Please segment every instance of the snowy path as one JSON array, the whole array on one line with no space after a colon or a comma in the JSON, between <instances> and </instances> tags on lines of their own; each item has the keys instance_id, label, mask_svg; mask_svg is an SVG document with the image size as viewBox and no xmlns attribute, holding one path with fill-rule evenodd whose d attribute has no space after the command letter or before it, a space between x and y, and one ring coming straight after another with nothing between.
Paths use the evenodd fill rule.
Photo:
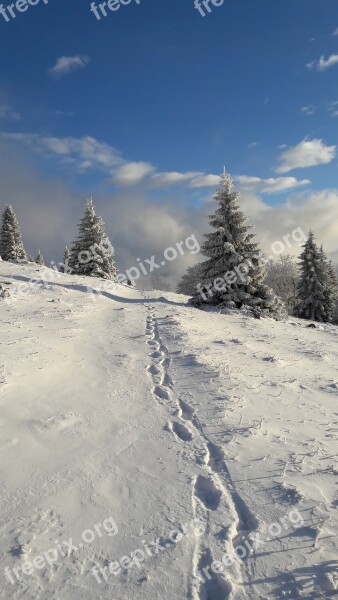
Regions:
<instances>
[{"instance_id":1,"label":"snowy path","mask_svg":"<svg viewBox=\"0 0 338 600\"><path fill-rule=\"evenodd\" d=\"M337 509L336 468L338 427L337 328L327 326L314 330L293 319L287 324L251 320L239 315L206 314L184 305L183 297L166 293L167 299L119 287L117 291L94 299L85 287L94 281L64 275L49 289L34 286L24 298L12 304L1 303L0 388L1 415L0 472L2 586L0 598L71 599L132 599L233 600L299 598L329 598L337 595L334 579L337 568ZM12 570L72 538L75 548L68 557L57 556L55 562L18 577ZM0 264L0 280L14 283L35 276L34 267ZM115 532L94 528L111 517L119 531ZM261 542L252 553L248 552L252 535ZM88 529L95 533L89 544L82 534ZM197 518L205 526L205 532L196 530ZM241 546L246 556L234 558ZM222 572L217 573L217 562L223 560ZM7 566L14 583L2 571ZM224 567L228 555L232 560Z\"/></svg>"}]
</instances>

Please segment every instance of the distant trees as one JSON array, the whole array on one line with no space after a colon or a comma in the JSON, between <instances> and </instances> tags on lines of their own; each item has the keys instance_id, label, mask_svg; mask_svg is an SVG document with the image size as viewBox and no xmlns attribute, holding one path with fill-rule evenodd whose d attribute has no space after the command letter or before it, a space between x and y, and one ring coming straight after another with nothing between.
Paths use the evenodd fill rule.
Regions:
<instances>
[{"instance_id":1,"label":"distant trees","mask_svg":"<svg viewBox=\"0 0 338 600\"><path fill-rule=\"evenodd\" d=\"M2 220L0 234L0 255L4 261L19 259L26 260L27 256L23 245L19 223L11 205L7 205L4 210L2 216Z\"/></svg>"},{"instance_id":2,"label":"distant trees","mask_svg":"<svg viewBox=\"0 0 338 600\"><path fill-rule=\"evenodd\" d=\"M297 265L293 257L289 255L280 255L278 260L270 259L266 264L266 273L264 281L268 286L274 290L277 295L281 298L288 309L290 310L294 309L296 300L296 291L299 274Z\"/></svg>"},{"instance_id":3,"label":"distant trees","mask_svg":"<svg viewBox=\"0 0 338 600\"><path fill-rule=\"evenodd\" d=\"M189 267L186 272L181 278L178 283L176 293L192 296L196 293L198 284L200 283L203 275L203 263L199 263L199 264Z\"/></svg>"},{"instance_id":4,"label":"distant trees","mask_svg":"<svg viewBox=\"0 0 338 600\"><path fill-rule=\"evenodd\" d=\"M170 284L166 282L164 278L158 273L157 274L156 272L151 274L150 279L150 288L153 290L168 291L172 290Z\"/></svg>"},{"instance_id":5,"label":"distant trees","mask_svg":"<svg viewBox=\"0 0 338 600\"><path fill-rule=\"evenodd\" d=\"M104 230L104 224L101 217L97 216L92 198L86 204L83 218L82 218L78 227L79 231L78 237L72 246L69 259L69 266L72 272L76 274L103 278L106 279L116 279L116 268L113 259L114 250Z\"/></svg>"},{"instance_id":6,"label":"distant trees","mask_svg":"<svg viewBox=\"0 0 338 600\"><path fill-rule=\"evenodd\" d=\"M40 250L41 249L39 249L36 256L35 261L36 264L41 265L41 266L45 264L43 255L42 254Z\"/></svg>"},{"instance_id":7,"label":"distant trees","mask_svg":"<svg viewBox=\"0 0 338 600\"><path fill-rule=\"evenodd\" d=\"M297 289L297 303L295 309L296 316L303 318L321 322L327 322L332 320L334 316L337 292L337 278L332 265L328 260L322 248L319 249L315 241L314 233L310 231L302 253L300 257L300 277Z\"/></svg>"},{"instance_id":8,"label":"distant trees","mask_svg":"<svg viewBox=\"0 0 338 600\"><path fill-rule=\"evenodd\" d=\"M229 173L224 173L221 177L220 184L215 196L218 206L214 214L209 217L212 232L205 235L206 241L202 249L203 254L209 258L203 264L202 280L198 290L192 298L192 302L196 307L205 304L221 306L229 308L246 309L254 313L257 318L264 315L282 319L286 314L284 305L274 292L263 283L264 277L264 263L261 252L246 222L246 218L239 205L240 194L233 190L233 185Z\"/></svg>"}]
</instances>

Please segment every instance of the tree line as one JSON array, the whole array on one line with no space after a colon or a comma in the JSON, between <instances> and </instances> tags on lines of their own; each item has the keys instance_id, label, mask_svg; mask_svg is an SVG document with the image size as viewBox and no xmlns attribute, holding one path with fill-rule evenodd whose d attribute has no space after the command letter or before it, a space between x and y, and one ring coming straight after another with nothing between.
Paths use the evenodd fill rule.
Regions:
<instances>
[{"instance_id":1,"label":"tree line","mask_svg":"<svg viewBox=\"0 0 338 600\"><path fill-rule=\"evenodd\" d=\"M270 316L276 319L284 319L290 311L297 317L323 322L331 322L336 319L338 282L333 264L328 259L322 247L317 246L314 233L310 231L297 266L291 256L281 256L279 261L266 261L240 207L240 195L234 188L230 175L224 172L215 195L216 211L209 217L211 232L206 233L202 253L205 257L204 261L188 269L179 282L177 292L191 296L190 303L196 307L217 306L221 308L245 310L257 317ZM96 277L118 281L119 277L114 261L114 249L105 231L103 220L96 213L92 198L86 202L84 214L78 226L78 236L69 249L65 247L63 260L59 265L60 272ZM44 264L43 254L38 250L35 261L25 251L18 221L12 207L8 204L3 211L0 233L0 257L4 260L30 260L40 265Z\"/></svg>"}]
</instances>

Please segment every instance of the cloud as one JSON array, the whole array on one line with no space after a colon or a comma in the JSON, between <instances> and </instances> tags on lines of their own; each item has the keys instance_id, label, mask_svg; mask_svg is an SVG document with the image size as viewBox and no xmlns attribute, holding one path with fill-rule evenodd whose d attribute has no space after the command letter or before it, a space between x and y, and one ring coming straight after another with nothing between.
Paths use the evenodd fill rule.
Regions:
<instances>
[{"instance_id":1,"label":"cloud","mask_svg":"<svg viewBox=\"0 0 338 600\"><path fill-rule=\"evenodd\" d=\"M306 65L308 69L315 69L319 71L323 71L334 66L334 65L338 64L338 54L331 54L326 60L323 55L322 55L318 61L316 60L311 62Z\"/></svg>"},{"instance_id":2,"label":"cloud","mask_svg":"<svg viewBox=\"0 0 338 600\"><path fill-rule=\"evenodd\" d=\"M305 115L308 116L314 115L315 113L315 107L312 105L307 105L309 106L305 106L301 107L300 112Z\"/></svg>"},{"instance_id":3,"label":"cloud","mask_svg":"<svg viewBox=\"0 0 338 600\"><path fill-rule=\"evenodd\" d=\"M220 176L211 174L206 175L204 174L195 174L194 176L189 183L189 188L193 188L212 187L217 185L218 184L220 180Z\"/></svg>"},{"instance_id":4,"label":"cloud","mask_svg":"<svg viewBox=\"0 0 338 600\"><path fill-rule=\"evenodd\" d=\"M276 169L276 173L284 173L297 168L302 168L320 165L329 163L335 158L336 152L336 146L326 146L321 140L317 139L309 140L305 139L293 147L289 148L282 153L279 158L280 165Z\"/></svg>"},{"instance_id":5,"label":"cloud","mask_svg":"<svg viewBox=\"0 0 338 600\"><path fill-rule=\"evenodd\" d=\"M80 171L95 169L103 170L108 174L116 167L124 162L118 150L108 144L101 142L90 136L84 136L81 138L75 138L71 137L61 138L50 136L43 136L33 133L4 133L0 134L4 139L26 145L37 152L48 158L56 158L73 166Z\"/></svg>"},{"instance_id":6,"label":"cloud","mask_svg":"<svg viewBox=\"0 0 338 600\"><path fill-rule=\"evenodd\" d=\"M310 180L305 179L301 180L298 180L294 177L284 177L263 179L251 176L241 175L234 178L242 190L249 190L264 194L268 193L268 194L284 192L294 188L304 186L310 184Z\"/></svg>"},{"instance_id":7,"label":"cloud","mask_svg":"<svg viewBox=\"0 0 338 600\"><path fill-rule=\"evenodd\" d=\"M337 36L338 34L338 26L333 33L333 36Z\"/></svg>"},{"instance_id":8,"label":"cloud","mask_svg":"<svg viewBox=\"0 0 338 600\"><path fill-rule=\"evenodd\" d=\"M146 176L150 174L154 171L154 167L150 164L145 162L131 162L123 165L115 170L113 177L117 183L126 184L133 184L141 182Z\"/></svg>"},{"instance_id":9,"label":"cloud","mask_svg":"<svg viewBox=\"0 0 338 600\"><path fill-rule=\"evenodd\" d=\"M204 188L216 186L219 182L219 176L200 172L159 172L150 162L136 161L128 161L124 159L116 148L89 136L78 138L69 137L61 138L50 136L43 136L33 133L4 133L0 134L6 140L23 144L47 158L55 158L65 164L70 165L78 171L83 172L90 170L103 172L114 183L120 185L138 185L142 182L146 185L152 187L166 187L172 185L182 184L190 188Z\"/></svg>"},{"instance_id":10,"label":"cloud","mask_svg":"<svg viewBox=\"0 0 338 600\"><path fill-rule=\"evenodd\" d=\"M21 116L19 112L12 107L11 105L5 104L0 104L0 118L2 119L18 121L21 120Z\"/></svg>"},{"instance_id":11,"label":"cloud","mask_svg":"<svg viewBox=\"0 0 338 600\"><path fill-rule=\"evenodd\" d=\"M334 101L336 102L331 102L329 106L328 111L332 117L338 117L338 101Z\"/></svg>"},{"instance_id":12,"label":"cloud","mask_svg":"<svg viewBox=\"0 0 338 600\"><path fill-rule=\"evenodd\" d=\"M319 191L295 192L288 196L284 202L275 206L269 206L260 198L256 195L248 193L242 193L242 203L257 234L263 249L266 253L271 254L271 246L274 241L282 241L283 237L299 227L307 234L312 227L316 235L318 243L322 244L332 260L338 265L338 189L326 189ZM285 253L299 256L300 250L298 245L293 244L290 248L285 247Z\"/></svg>"},{"instance_id":13,"label":"cloud","mask_svg":"<svg viewBox=\"0 0 338 600\"><path fill-rule=\"evenodd\" d=\"M249 149L255 148L256 147L260 145L262 143L260 142L252 142L248 144L247 147Z\"/></svg>"},{"instance_id":14,"label":"cloud","mask_svg":"<svg viewBox=\"0 0 338 600\"><path fill-rule=\"evenodd\" d=\"M55 65L49 69L48 74L55 77L59 78L74 71L85 67L90 61L89 57L81 55L76 55L74 56L63 56L58 58Z\"/></svg>"}]
</instances>

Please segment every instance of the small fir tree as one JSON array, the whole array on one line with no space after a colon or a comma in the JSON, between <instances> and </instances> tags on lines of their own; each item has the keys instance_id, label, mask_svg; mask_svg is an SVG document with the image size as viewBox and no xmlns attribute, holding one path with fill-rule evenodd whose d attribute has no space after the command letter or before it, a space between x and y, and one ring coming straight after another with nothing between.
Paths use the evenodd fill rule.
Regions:
<instances>
[{"instance_id":1,"label":"small fir tree","mask_svg":"<svg viewBox=\"0 0 338 600\"><path fill-rule=\"evenodd\" d=\"M73 271L72 270L70 266L70 260L71 254L67 246L65 246L64 254L62 263L58 263L60 264L60 272L65 273L70 273Z\"/></svg>"},{"instance_id":2,"label":"small fir tree","mask_svg":"<svg viewBox=\"0 0 338 600\"><path fill-rule=\"evenodd\" d=\"M42 254L40 250L39 248L35 259L35 263L39 265L43 265L45 264L43 255Z\"/></svg>"},{"instance_id":3,"label":"small fir tree","mask_svg":"<svg viewBox=\"0 0 338 600\"><path fill-rule=\"evenodd\" d=\"M2 215L2 222L0 234L0 254L3 260L9 261L17 259L26 260L27 256L23 244L19 224L11 205L7 205Z\"/></svg>"},{"instance_id":4,"label":"small fir tree","mask_svg":"<svg viewBox=\"0 0 338 600\"><path fill-rule=\"evenodd\" d=\"M115 280L117 271L113 259L114 250L105 232L102 218L96 215L93 199L89 199L86 204L84 215L80 222L78 238L72 246L69 261L69 265L73 272L77 274Z\"/></svg>"},{"instance_id":5,"label":"small fir tree","mask_svg":"<svg viewBox=\"0 0 338 600\"><path fill-rule=\"evenodd\" d=\"M297 289L297 303L295 309L296 316L303 318L321 322L327 322L329 318L329 311L327 293L327 282L328 284L327 269L322 254L315 241L314 233L310 230L308 238L303 247L304 249L300 257L300 277Z\"/></svg>"}]
</instances>

